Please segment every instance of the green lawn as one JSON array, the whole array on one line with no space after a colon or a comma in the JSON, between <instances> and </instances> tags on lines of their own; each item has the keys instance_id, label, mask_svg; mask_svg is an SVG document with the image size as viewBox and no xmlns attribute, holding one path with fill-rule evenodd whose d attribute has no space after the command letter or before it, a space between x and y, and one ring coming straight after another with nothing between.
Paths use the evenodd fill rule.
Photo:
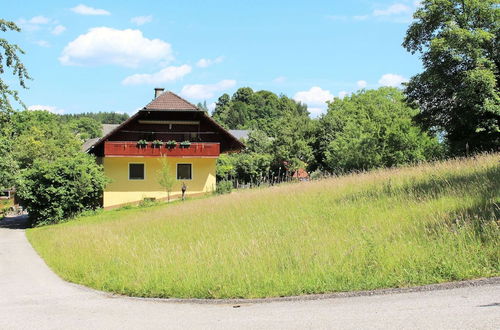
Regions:
<instances>
[{"instance_id":1,"label":"green lawn","mask_svg":"<svg viewBox=\"0 0 500 330\"><path fill-rule=\"evenodd\" d=\"M136 296L155 297L191 297L204 298L263 297L409 286L480 277L500 275L500 165L500 153L470 159L379 171L307 183L289 184L278 187L248 190L220 196L167 205L103 212L62 224L32 229L27 232L29 240L51 268L64 279L101 290Z\"/></svg>"}]
</instances>

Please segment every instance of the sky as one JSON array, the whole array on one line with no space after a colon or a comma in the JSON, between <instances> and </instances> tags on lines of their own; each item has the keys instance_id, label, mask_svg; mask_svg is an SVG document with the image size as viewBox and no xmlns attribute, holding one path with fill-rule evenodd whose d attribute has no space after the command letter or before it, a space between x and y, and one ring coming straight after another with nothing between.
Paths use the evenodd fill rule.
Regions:
<instances>
[{"instance_id":1,"label":"sky","mask_svg":"<svg viewBox=\"0 0 500 330\"><path fill-rule=\"evenodd\" d=\"M384 86L399 86L421 70L420 58L407 52L401 44L418 2L413 0L379 1L356 0L346 1L263 1L259 0L245 1L78 1L24 1L0 0L1 18L14 21L23 32L0 32L0 37L17 44L25 51L22 60L33 79L28 82L29 89L23 91L9 71L4 77L11 87L20 91L20 96L29 109L43 109L58 113L72 113L108 111L132 114L152 100L155 87L162 87L180 95L195 104L205 100L212 110L218 97L225 93L232 95L239 87L250 87L256 91L263 89L286 95L307 104L312 116L316 117L326 111L326 101L345 96L364 88L369 89Z\"/></svg>"}]
</instances>

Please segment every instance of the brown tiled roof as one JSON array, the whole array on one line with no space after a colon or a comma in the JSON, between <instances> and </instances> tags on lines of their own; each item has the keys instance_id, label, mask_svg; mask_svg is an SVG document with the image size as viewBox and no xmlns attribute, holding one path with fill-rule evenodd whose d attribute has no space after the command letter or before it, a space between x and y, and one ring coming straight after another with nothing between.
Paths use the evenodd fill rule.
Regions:
<instances>
[{"instance_id":1,"label":"brown tiled roof","mask_svg":"<svg viewBox=\"0 0 500 330\"><path fill-rule=\"evenodd\" d=\"M167 91L157 96L154 100L144 107L144 109L149 110L198 110L198 108L194 105L177 95L169 91Z\"/></svg>"}]
</instances>

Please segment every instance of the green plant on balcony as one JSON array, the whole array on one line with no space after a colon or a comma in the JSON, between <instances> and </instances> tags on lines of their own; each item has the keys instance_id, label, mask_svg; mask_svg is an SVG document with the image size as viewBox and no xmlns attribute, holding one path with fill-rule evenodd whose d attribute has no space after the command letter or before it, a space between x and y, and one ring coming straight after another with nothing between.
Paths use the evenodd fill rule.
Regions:
<instances>
[{"instance_id":1,"label":"green plant on balcony","mask_svg":"<svg viewBox=\"0 0 500 330\"><path fill-rule=\"evenodd\" d=\"M178 143L174 140L170 140L166 142L167 149L168 148L174 148L177 144Z\"/></svg>"},{"instance_id":2,"label":"green plant on balcony","mask_svg":"<svg viewBox=\"0 0 500 330\"><path fill-rule=\"evenodd\" d=\"M143 139L142 139L138 141L137 142L137 146L140 148L145 148L147 145L147 141Z\"/></svg>"},{"instance_id":3,"label":"green plant on balcony","mask_svg":"<svg viewBox=\"0 0 500 330\"><path fill-rule=\"evenodd\" d=\"M159 147L163 146L163 142L160 140L155 140L152 142L152 146L155 148L161 148Z\"/></svg>"},{"instance_id":4,"label":"green plant on balcony","mask_svg":"<svg viewBox=\"0 0 500 330\"><path fill-rule=\"evenodd\" d=\"M189 141L184 141L180 143L180 147L184 148L188 148L191 144L191 142Z\"/></svg>"}]
</instances>

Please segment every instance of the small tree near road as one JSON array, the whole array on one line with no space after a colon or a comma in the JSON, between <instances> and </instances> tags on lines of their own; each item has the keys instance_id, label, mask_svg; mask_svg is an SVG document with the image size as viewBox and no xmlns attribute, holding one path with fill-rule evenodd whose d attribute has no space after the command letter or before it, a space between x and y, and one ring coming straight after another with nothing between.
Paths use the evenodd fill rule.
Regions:
<instances>
[{"instance_id":1,"label":"small tree near road","mask_svg":"<svg viewBox=\"0 0 500 330\"><path fill-rule=\"evenodd\" d=\"M172 172L167 159L166 157L162 157L160 160L161 166L160 170L158 170L158 183L166 190L167 194L167 201L170 202L170 195L172 191L173 187L175 183L175 177Z\"/></svg>"}]
</instances>

